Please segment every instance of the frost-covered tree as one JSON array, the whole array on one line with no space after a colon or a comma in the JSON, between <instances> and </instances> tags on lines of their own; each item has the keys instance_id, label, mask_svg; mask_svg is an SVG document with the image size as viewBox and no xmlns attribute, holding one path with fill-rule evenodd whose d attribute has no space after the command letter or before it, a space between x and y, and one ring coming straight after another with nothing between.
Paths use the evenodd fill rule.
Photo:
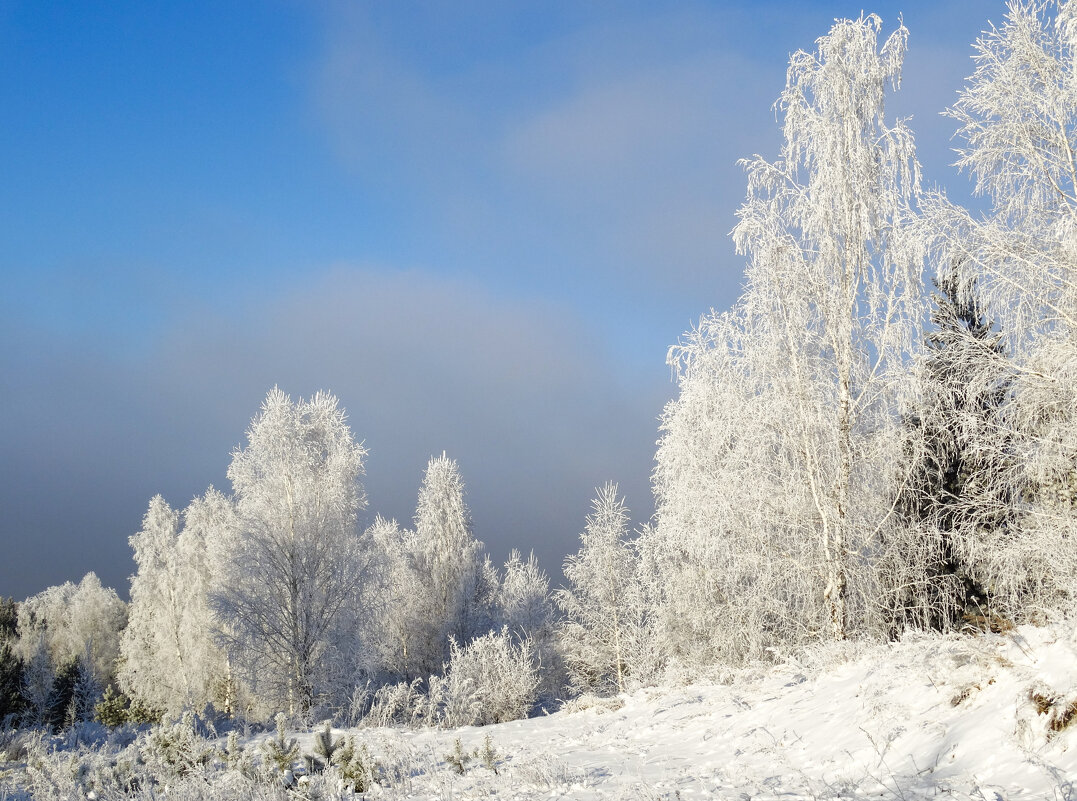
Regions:
<instances>
[{"instance_id":1,"label":"frost-covered tree","mask_svg":"<svg viewBox=\"0 0 1077 801\"><path fill-rule=\"evenodd\" d=\"M958 122L959 166L973 177L976 191L991 198L992 211L979 219L934 193L927 208L945 264L961 263L980 273L979 286L1018 354L1028 350L1033 340L1050 333L1070 334L1077 328L1077 138L1077 5L1071 2L1011 0L1003 24L984 33L973 48L976 69L949 114Z\"/></svg>"},{"instance_id":2,"label":"frost-covered tree","mask_svg":"<svg viewBox=\"0 0 1077 801\"><path fill-rule=\"evenodd\" d=\"M376 586L379 591L368 608L368 613L374 633L371 640L374 673L410 683L421 675L417 672L416 658L422 649L424 614L423 600L427 588L416 564L417 545L415 532L401 527L395 519L389 520L379 515L365 533L375 558L381 580Z\"/></svg>"},{"instance_id":3,"label":"frost-covered tree","mask_svg":"<svg viewBox=\"0 0 1077 801\"><path fill-rule=\"evenodd\" d=\"M43 642L53 669L79 659L100 690L114 678L120 647L120 637L127 620L126 605L111 588L104 588L97 576L91 571L76 585L70 582L50 587L19 604L18 623L20 650L25 660L29 660Z\"/></svg>"},{"instance_id":4,"label":"frost-covered tree","mask_svg":"<svg viewBox=\"0 0 1077 801\"><path fill-rule=\"evenodd\" d=\"M829 623L818 582L819 544L804 532L815 506L797 449L791 446L785 425L795 412L795 399L779 391L773 380L785 367L780 349L768 346L768 330L757 327L739 306L724 314L709 313L669 356L678 376L679 395L664 408L653 480L656 502L656 521L640 538L645 595L657 602L657 647L683 669L698 670L717 663L735 663L781 654L823 632Z\"/></svg>"},{"instance_id":5,"label":"frost-covered tree","mask_svg":"<svg viewBox=\"0 0 1077 801\"><path fill-rule=\"evenodd\" d=\"M938 554L923 582L896 582L890 600L890 612L895 630L909 624L946 629L963 616L979 616L988 605L989 586L975 566L967 562L961 539L977 528L984 538L994 538L1004 531L1011 533L1017 528L1017 500L995 477L1012 462L1013 453L1003 463L997 460L1008 451L1003 416L1013 378L1013 370L999 332L985 314L973 281L962 284L955 270L946 278L937 280L931 317L932 328L925 338L924 349L914 362L913 376L919 387L920 405L908 419L910 474L897 509ZM910 602L918 590L934 596L928 604ZM907 619L925 605L931 612L925 619ZM1003 440L985 451L983 441ZM890 568L899 572L902 565L894 564Z\"/></svg>"},{"instance_id":6,"label":"frost-covered tree","mask_svg":"<svg viewBox=\"0 0 1077 801\"><path fill-rule=\"evenodd\" d=\"M510 554L499 582L494 614L494 621L519 643L530 642L540 676L539 694L555 695L563 682L563 674L556 634L556 607L550 590L548 577L532 552L525 561L515 548Z\"/></svg>"},{"instance_id":7,"label":"frost-covered tree","mask_svg":"<svg viewBox=\"0 0 1077 801\"><path fill-rule=\"evenodd\" d=\"M470 514L464 499L464 486L457 463L444 454L429 461L420 487L415 517L414 566L424 586L420 628L423 633L413 661L417 675L428 675L438 670L449 656L449 637L464 644L481 628L487 617L481 599L488 594L481 556L484 545L472 535Z\"/></svg>"},{"instance_id":8,"label":"frost-covered tree","mask_svg":"<svg viewBox=\"0 0 1077 801\"><path fill-rule=\"evenodd\" d=\"M336 398L326 393L296 402L274 387L249 427L247 447L236 450L227 474L234 488L237 512L236 542L211 601L222 624L221 635L233 663L257 695L270 705L287 705L291 710L308 708L324 686L327 668L338 660L334 648L353 648L354 619L350 613L364 581L364 559L356 530L357 513L366 503L360 480L366 450L356 442Z\"/></svg>"},{"instance_id":9,"label":"frost-covered tree","mask_svg":"<svg viewBox=\"0 0 1077 801\"><path fill-rule=\"evenodd\" d=\"M126 605L112 589L103 587L95 574L89 573L76 585L70 582L51 587L23 601L18 608L18 638L15 649L24 666L22 694L26 703L23 719L27 724L59 727L87 716L103 689L114 677L120 644L120 635L126 623Z\"/></svg>"},{"instance_id":10,"label":"frost-covered tree","mask_svg":"<svg viewBox=\"0 0 1077 801\"><path fill-rule=\"evenodd\" d=\"M211 606L212 595L226 578L224 567L228 562L228 556L238 537L238 523L235 505L230 498L211 486L203 496L194 498L183 512L183 527L176 541L177 568L175 574L184 585L179 595L185 611L180 622L180 638L184 648L185 687L188 693L187 706L198 711L210 702L220 711L232 715L236 710L242 688L232 671L226 655L218 646L220 635L226 624L218 619Z\"/></svg>"},{"instance_id":11,"label":"frost-covered tree","mask_svg":"<svg viewBox=\"0 0 1077 801\"><path fill-rule=\"evenodd\" d=\"M35 629L32 636L20 636L19 651L23 666L21 695L23 699L23 707L20 719L24 725L35 726L47 726L50 721L50 701L53 685L56 675L44 631L40 629Z\"/></svg>"},{"instance_id":12,"label":"frost-covered tree","mask_svg":"<svg viewBox=\"0 0 1077 801\"><path fill-rule=\"evenodd\" d=\"M1077 149L1077 5L1071 2L1010 2L1004 23L985 32L975 45L976 69L950 113L959 123L960 166L971 174L977 191L991 199L991 211L979 218L934 193L925 204L925 223L938 264L959 265L976 277L990 314L1001 322L1012 354L1014 374L1008 398L998 418L999 430L977 438L973 443L998 469L986 474L985 499L1014 498L1021 522L986 536L979 516L998 516L995 508L971 508L954 535L965 559L991 589L991 609L1008 617L1038 617L1073 605L1077 555L1069 544L1077 534L1077 439L1074 410L1077 399Z\"/></svg>"},{"instance_id":13,"label":"frost-covered tree","mask_svg":"<svg viewBox=\"0 0 1077 801\"><path fill-rule=\"evenodd\" d=\"M532 552L525 561L518 550L513 549L505 565L497 597L497 621L512 634L522 639L530 639L537 643L548 639L555 617L554 605L549 588L549 580Z\"/></svg>"},{"instance_id":14,"label":"frost-covered tree","mask_svg":"<svg viewBox=\"0 0 1077 801\"><path fill-rule=\"evenodd\" d=\"M745 161L749 192L733 234L739 252L749 255L744 307L764 336L757 346L777 349L785 366L770 377L770 390L788 400L783 447L795 451L794 469L810 494L812 510L801 522L817 546L803 569L819 577L819 596L827 611L829 636L839 639L868 624L875 594L874 579L861 568L879 546L879 533L889 525L896 490L890 469L900 446L895 423L904 364L913 348L921 317L920 276L922 263L915 239L906 233L911 204L920 190L912 134L902 122L887 122L884 103L888 87L898 87L907 38L903 25L879 46L880 19L874 15L838 22L818 41L815 53L799 52L791 56L786 88L776 105L783 116L784 145L776 162L757 157Z\"/></svg>"},{"instance_id":15,"label":"frost-covered tree","mask_svg":"<svg viewBox=\"0 0 1077 801\"><path fill-rule=\"evenodd\" d=\"M185 709L202 709L208 702L219 701L227 709L228 699L217 696L225 681L226 666L213 638L217 626L208 605L213 578L208 540L221 540L214 546L226 548L234 535L235 513L230 500L211 487L203 497L194 499L181 517L159 494L151 500L140 531L130 538L138 571L132 576L129 624L123 635L123 667L119 680L125 692L153 708L174 715Z\"/></svg>"},{"instance_id":16,"label":"frost-covered tree","mask_svg":"<svg viewBox=\"0 0 1077 801\"><path fill-rule=\"evenodd\" d=\"M580 690L603 693L625 691L633 683L641 649L646 649L648 637L644 624L646 611L642 602L637 568L638 560L628 536L629 513L615 483L609 483L597 490L581 539L580 551L566 559L563 570L569 586L556 591L555 600L564 615L561 630L561 651L573 684Z\"/></svg>"},{"instance_id":17,"label":"frost-covered tree","mask_svg":"<svg viewBox=\"0 0 1077 801\"><path fill-rule=\"evenodd\" d=\"M181 591L176 578L176 548L180 525L180 513L172 508L159 494L151 499L140 530L129 538L137 570L131 578L129 622L123 634L121 648L123 659L119 680L124 692L149 704L164 709L183 708L189 696L183 664L183 646L180 629L183 609L175 597Z\"/></svg>"}]
</instances>

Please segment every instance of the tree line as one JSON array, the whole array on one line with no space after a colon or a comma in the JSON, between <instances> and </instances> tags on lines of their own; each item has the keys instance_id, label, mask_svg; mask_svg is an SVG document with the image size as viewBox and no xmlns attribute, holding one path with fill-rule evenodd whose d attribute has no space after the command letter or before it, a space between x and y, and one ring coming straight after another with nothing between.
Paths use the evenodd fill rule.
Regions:
<instances>
[{"instance_id":1,"label":"tree line","mask_svg":"<svg viewBox=\"0 0 1077 801\"><path fill-rule=\"evenodd\" d=\"M747 263L743 293L731 310L706 313L669 353L679 392L663 411L653 475L656 516L635 530L615 484L599 488L577 552L565 561L565 586L554 592L533 557L495 566L473 534L459 466L444 454L427 465L411 527L380 518L360 532L364 451L331 394L296 401L274 388L228 467L231 496L211 488L181 512L155 496L131 543L137 568L127 606L92 576L0 609L0 702L29 721L54 725L86 715L105 690L133 719L203 708L250 716L325 707L432 721L447 709L498 708L483 692L499 686L514 714L571 692L615 693L646 683L791 655L815 641L895 638L910 630L995 629L1072 614L1077 577L1077 4L1012 0L1003 22L974 43L975 70L948 114L957 125L958 163L989 203L977 216L921 183L912 130L886 114L886 101L899 88L909 32L902 25L885 38L877 16L838 21L811 52L794 53L777 107L785 140L776 159L746 158L747 192L732 237Z\"/></svg>"}]
</instances>

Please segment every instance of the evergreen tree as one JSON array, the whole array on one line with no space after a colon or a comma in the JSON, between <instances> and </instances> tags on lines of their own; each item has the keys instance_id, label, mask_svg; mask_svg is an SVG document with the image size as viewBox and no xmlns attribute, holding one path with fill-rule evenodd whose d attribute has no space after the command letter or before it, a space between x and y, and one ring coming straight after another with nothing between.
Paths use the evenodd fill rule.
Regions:
<instances>
[{"instance_id":1,"label":"evergreen tree","mask_svg":"<svg viewBox=\"0 0 1077 801\"><path fill-rule=\"evenodd\" d=\"M18 634L17 624L18 614L18 605L13 598L4 598L0 597L0 641L16 639Z\"/></svg>"},{"instance_id":2,"label":"evergreen tree","mask_svg":"<svg viewBox=\"0 0 1077 801\"><path fill-rule=\"evenodd\" d=\"M22 711L24 707L23 688L23 664L15 650L13 639L8 637L0 637L0 722L10 715L17 717Z\"/></svg>"},{"instance_id":3,"label":"evergreen tree","mask_svg":"<svg viewBox=\"0 0 1077 801\"><path fill-rule=\"evenodd\" d=\"M910 458L914 461L899 506L909 525L918 526L935 553L922 587L913 582L898 584L904 588L892 597L893 633L910 624L946 629L960 617L978 615L989 605L989 584L965 558L961 540L973 530L997 532L1015 527L1016 498L992 477L1004 467L997 462L1005 447L984 452L978 445L986 438L1006 438L1001 414L1012 384L1013 373L1001 334L986 315L973 281L962 282L956 269L935 280L934 308L931 313L932 330L925 338L925 350L918 360L916 376L921 390L920 410L910 417ZM912 602L910 596L918 589L930 595L925 605ZM910 613L919 607L931 610L924 620Z\"/></svg>"},{"instance_id":4,"label":"evergreen tree","mask_svg":"<svg viewBox=\"0 0 1077 801\"><path fill-rule=\"evenodd\" d=\"M81 692L87 679L87 670L79 658L71 658L60 665L56 672L48 699L48 712L47 723L52 730L59 731L83 719L83 704L84 694Z\"/></svg>"},{"instance_id":5,"label":"evergreen tree","mask_svg":"<svg viewBox=\"0 0 1077 801\"><path fill-rule=\"evenodd\" d=\"M13 598L0 598L0 720L21 714L24 704L22 692L23 686L23 664L15 648L18 634L17 623L17 605Z\"/></svg>"}]
</instances>

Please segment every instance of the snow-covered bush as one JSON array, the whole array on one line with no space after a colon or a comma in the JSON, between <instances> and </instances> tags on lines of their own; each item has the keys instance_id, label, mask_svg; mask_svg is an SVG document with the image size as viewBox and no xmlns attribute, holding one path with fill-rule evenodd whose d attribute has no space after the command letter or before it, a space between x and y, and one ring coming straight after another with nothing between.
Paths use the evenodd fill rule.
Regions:
<instances>
[{"instance_id":1,"label":"snow-covered bush","mask_svg":"<svg viewBox=\"0 0 1077 801\"><path fill-rule=\"evenodd\" d=\"M384 685L375 691L363 719L365 725L379 727L400 724L410 725L422 717L427 705L426 699L419 688L422 680L416 679L410 682L402 682Z\"/></svg>"},{"instance_id":2,"label":"snow-covered bush","mask_svg":"<svg viewBox=\"0 0 1077 801\"><path fill-rule=\"evenodd\" d=\"M535 702L538 683L538 672L529 641L515 642L506 629L477 638L463 647L452 640L450 648L451 656L444 676L430 678L429 695L438 723L451 727L500 723L525 717Z\"/></svg>"},{"instance_id":3,"label":"snow-covered bush","mask_svg":"<svg viewBox=\"0 0 1077 801\"><path fill-rule=\"evenodd\" d=\"M144 739L141 751L143 759L153 772L160 777L174 777L183 776L206 766L216 757L216 750L212 743L204 737L198 728L194 714L188 712L178 721L171 724L154 727Z\"/></svg>"}]
</instances>

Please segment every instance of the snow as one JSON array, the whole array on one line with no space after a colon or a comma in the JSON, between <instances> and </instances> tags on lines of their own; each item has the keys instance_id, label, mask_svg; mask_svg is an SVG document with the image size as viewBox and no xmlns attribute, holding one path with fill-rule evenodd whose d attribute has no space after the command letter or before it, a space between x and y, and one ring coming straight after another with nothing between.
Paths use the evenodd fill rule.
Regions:
<instances>
[{"instance_id":1,"label":"snow","mask_svg":"<svg viewBox=\"0 0 1077 801\"><path fill-rule=\"evenodd\" d=\"M675 689L648 689L611 699L598 699L588 708L492 726L449 730L355 730L376 757L406 780L392 788L376 788L371 797L466 798L714 798L753 799L878 798L1071 799L1077 797L1077 724L1054 734L1049 727L1051 716L1077 697L1077 629L1071 624L974 637L917 635L887 646L850 645L843 663L825 670L806 661L784 665L725 684L698 684ZM498 777L476 757L463 777L450 770L445 760L458 737L467 752L481 748L487 735L499 756ZM1032 692L1059 699L1050 713L1038 714ZM819 665L834 658L833 651L817 655Z\"/></svg>"}]
</instances>

